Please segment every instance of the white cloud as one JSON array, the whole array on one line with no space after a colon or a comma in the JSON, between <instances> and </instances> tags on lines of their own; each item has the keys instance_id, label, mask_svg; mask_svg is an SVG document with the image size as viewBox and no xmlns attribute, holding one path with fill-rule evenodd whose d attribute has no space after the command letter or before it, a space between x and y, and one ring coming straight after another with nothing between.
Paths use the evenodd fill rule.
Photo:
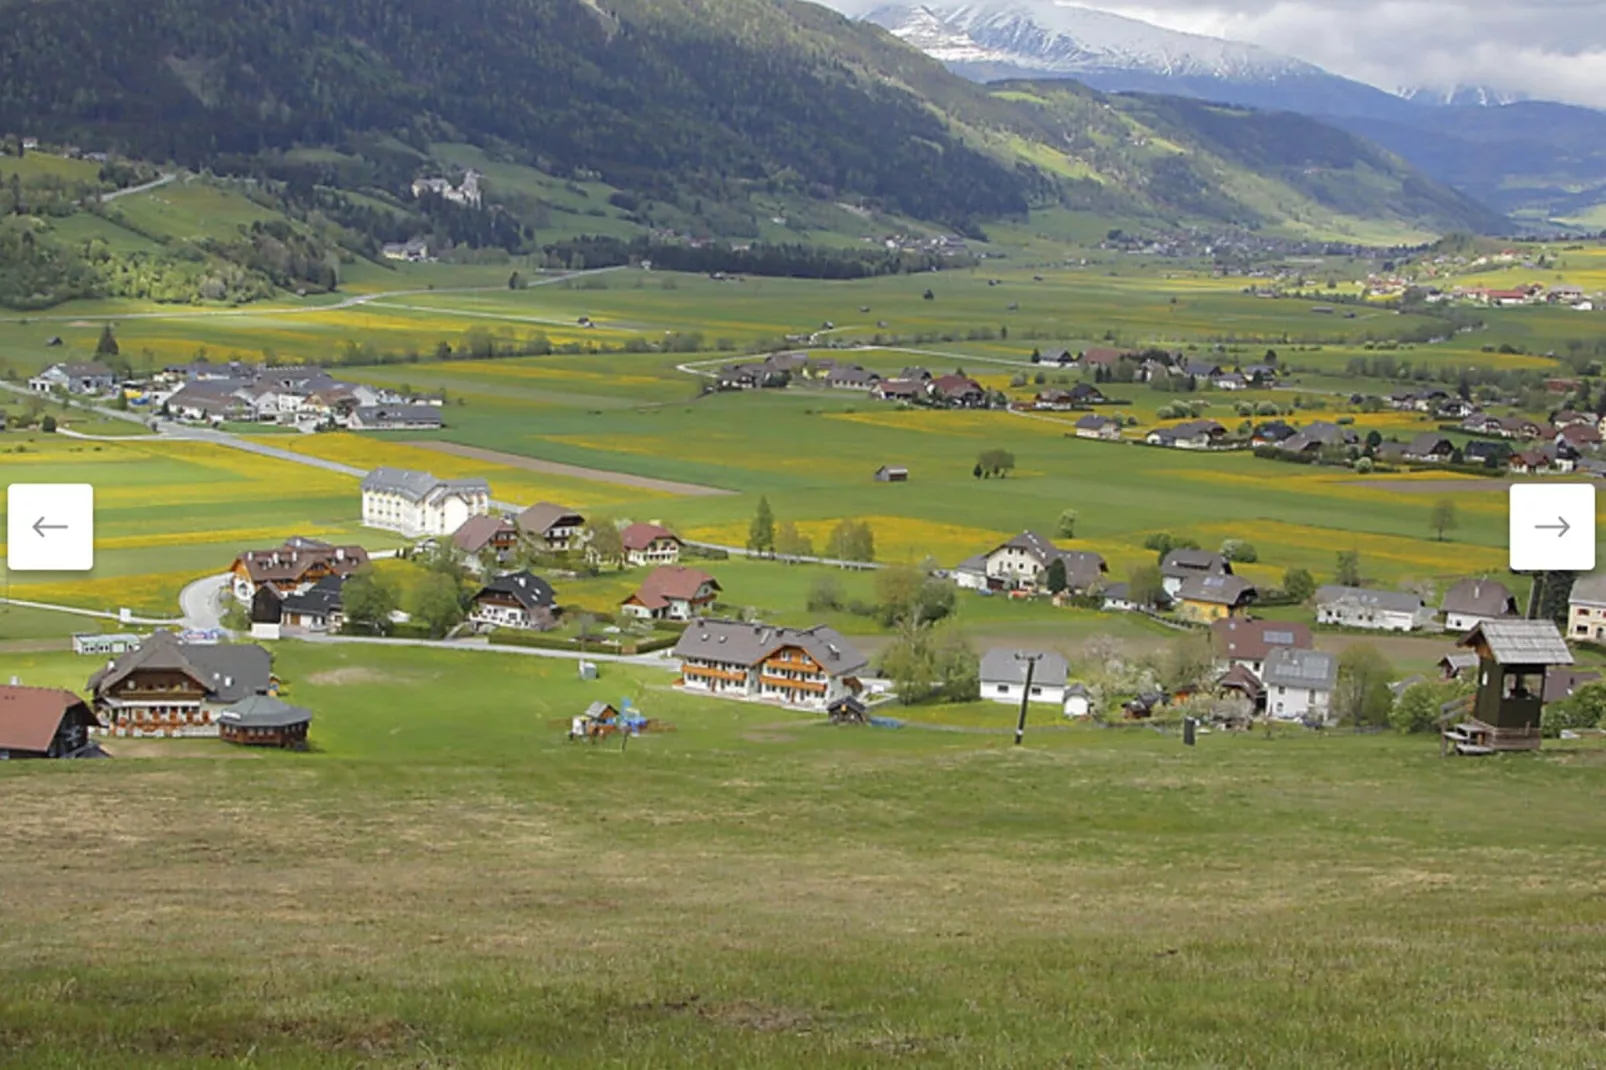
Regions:
<instances>
[{"instance_id":1,"label":"white cloud","mask_svg":"<svg viewBox=\"0 0 1606 1070\"><path fill-rule=\"evenodd\" d=\"M1383 88L1480 86L1542 98L1606 108L1606 0L1288 0L1207 0L1204 4L1178 0L1083 0L1082 5L1129 16L1174 29L1253 43L1302 58L1336 72Z\"/></svg>"}]
</instances>

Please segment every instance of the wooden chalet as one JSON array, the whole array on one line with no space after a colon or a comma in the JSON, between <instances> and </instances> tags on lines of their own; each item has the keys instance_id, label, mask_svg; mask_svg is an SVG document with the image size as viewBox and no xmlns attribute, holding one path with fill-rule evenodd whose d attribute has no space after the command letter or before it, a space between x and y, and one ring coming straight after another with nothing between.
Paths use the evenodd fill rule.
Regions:
<instances>
[{"instance_id":1,"label":"wooden chalet","mask_svg":"<svg viewBox=\"0 0 1606 1070\"><path fill-rule=\"evenodd\" d=\"M490 631L500 627L539 631L549 630L556 626L558 613L555 591L548 582L526 570L500 576L486 583L472 599L469 620L479 631Z\"/></svg>"},{"instance_id":2,"label":"wooden chalet","mask_svg":"<svg viewBox=\"0 0 1606 1070\"><path fill-rule=\"evenodd\" d=\"M659 567L649 574L637 590L620 603L621 614L648 619L689 620L701 615L714 605L722 589L715 577L703 571L687 566L670 565Z\"/></svg>"},{"instance_id":3,"label":"wooden chalet","mask_svg":"<svg viewBox=\"0 0 1606 1070\"><path fill-rule=\"evenodd\" d=\"M10 685L0 687L0 759L104 757L104 752L90 740L90 730L102 726L88 703L70 691Z\"/></svg>"},{"instance_id":4,"label":"wooden chalet","mask_svg":"<svg viewBox=\"0 0 1606 1070\"><path fill-rule=\"evenodd\" d=\"M1541 744L1541 720L1548 668L1573 664L1573 656L1555 624L1548 620L1482 620L1457 645L1472 650L1479 656L1477 687L1466 720L1445 726L1442 747L1460 754L1487 754L1501 751L1538 750Z\"/></svg>"},{"instance_id":5,"label":"wooden chalet","mask_svg":"<svg viewBox=\"0 0 1606 1070\"><path fill-rule=\"evenodd\" d=\"M366 550L358 545L336 546L316 540L297 537L274 549L245 551L236 558L230 569L236 598L248 604L260 587L270 586L282 597L305 590L327 576L349 577L370 560Z\"/></svg>"},{"instance_id":6,"label":"wooden chalet","mask_svg":"<svg viewBox=\"0 0 1606 1070\"><path fill-rule=\"evenodd\" d=\"M111 662L88 678L94 712L119 736L217 736L215 717L220 710L254 693L276 689L269 652L257 645L185 644L168 631L157 631L137 649Z\"/></svg>"},{"instance_id":7,"label":"wooden chalet","mask_svg":"<svg viewBox=\"0 0 1606 1070\"><path fill-rule=\"evenodd\" d=\"M217 716L219 735L224 741L246 746L260 746L302 750L306 748L311 713L303 708L292 706L263 691L250 695L222 710Z\"/></svg>"}]
</instances>

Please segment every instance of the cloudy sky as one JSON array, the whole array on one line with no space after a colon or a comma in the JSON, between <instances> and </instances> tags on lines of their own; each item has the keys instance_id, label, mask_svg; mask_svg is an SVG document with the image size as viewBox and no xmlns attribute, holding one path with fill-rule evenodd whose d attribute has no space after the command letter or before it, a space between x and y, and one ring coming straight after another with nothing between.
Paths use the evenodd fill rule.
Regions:
<instances>
[{"instance_id":1,"label":"cloudy sky","mask_svg":"<svg viewBox=\"0 0 1606 1070\"><path fill-rule=\"evenodd\" d=\"M1606 107L1606 0L1154 0L1086 1L1082 4L1181 30L1254 43L1294 55L1338 73L1393 90L1403 86L1486 85L1539 97Z\"/></svg>"}]
</instances>

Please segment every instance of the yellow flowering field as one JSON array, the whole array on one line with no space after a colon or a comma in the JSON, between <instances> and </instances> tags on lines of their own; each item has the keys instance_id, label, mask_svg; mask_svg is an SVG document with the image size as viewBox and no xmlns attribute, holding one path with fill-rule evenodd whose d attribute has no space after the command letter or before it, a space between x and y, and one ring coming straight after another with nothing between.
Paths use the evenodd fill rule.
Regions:
<instances>
[{"instance_id":1,"label":"yellow flowering field","mask_svg":"<svg viewBox=\"0 0 1606 1070\"><path fill-rule=\"evenodd\" d=\"M939 523L897 516L873 515L859 518L870 525L874 534L877 559L883 561L905 561L916 562L929 555L946 564L952 564L997 546L1014 534L985 528ZM696 540L736 546L745 545L748 534L747 521L690 529L686 535ZM798 529L813 542L816 553L824 553L829 535L839 522L835 519L797 521Z\"/></svg>"}]
</instances>

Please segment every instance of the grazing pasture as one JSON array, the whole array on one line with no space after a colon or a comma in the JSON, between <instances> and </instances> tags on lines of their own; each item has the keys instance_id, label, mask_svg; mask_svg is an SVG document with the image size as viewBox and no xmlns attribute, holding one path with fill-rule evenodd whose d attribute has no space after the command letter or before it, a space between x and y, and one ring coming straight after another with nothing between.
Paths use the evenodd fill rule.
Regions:
<instances>
[{"instance_id":1,"label":"grazing pasture","mask_svg":"<svg viewBox=\"0 0 1606 1070\"><path fill-rule=\"evenodd\" d=\"M833 729L806 715L674 694L663 672L612 669L582 684L567 661L492 655L290 645L275 656L291 700L313 708L312 753L242 753L216 741L108 742L115 759L90 763L0 763L0 784L16 831L0 880L9 944L0 962L0 1016L9 1060L28 1066L699 1066L880 1066L1589 1067L1599 1059L1603 944L1601 750L1597 743L1554 744L1538 755L1443 761L1422 737L1208 734L1195 749L1149 729L1061 728L1036 713L1024 749L1009 746L1007 706L948 709L948 730ZM566 719L590 701L624 696L677 728L628 745L564 743ZM0 655L0 670L40 684L80 685L93 659Z\"/></svg>"}]
</instances>

